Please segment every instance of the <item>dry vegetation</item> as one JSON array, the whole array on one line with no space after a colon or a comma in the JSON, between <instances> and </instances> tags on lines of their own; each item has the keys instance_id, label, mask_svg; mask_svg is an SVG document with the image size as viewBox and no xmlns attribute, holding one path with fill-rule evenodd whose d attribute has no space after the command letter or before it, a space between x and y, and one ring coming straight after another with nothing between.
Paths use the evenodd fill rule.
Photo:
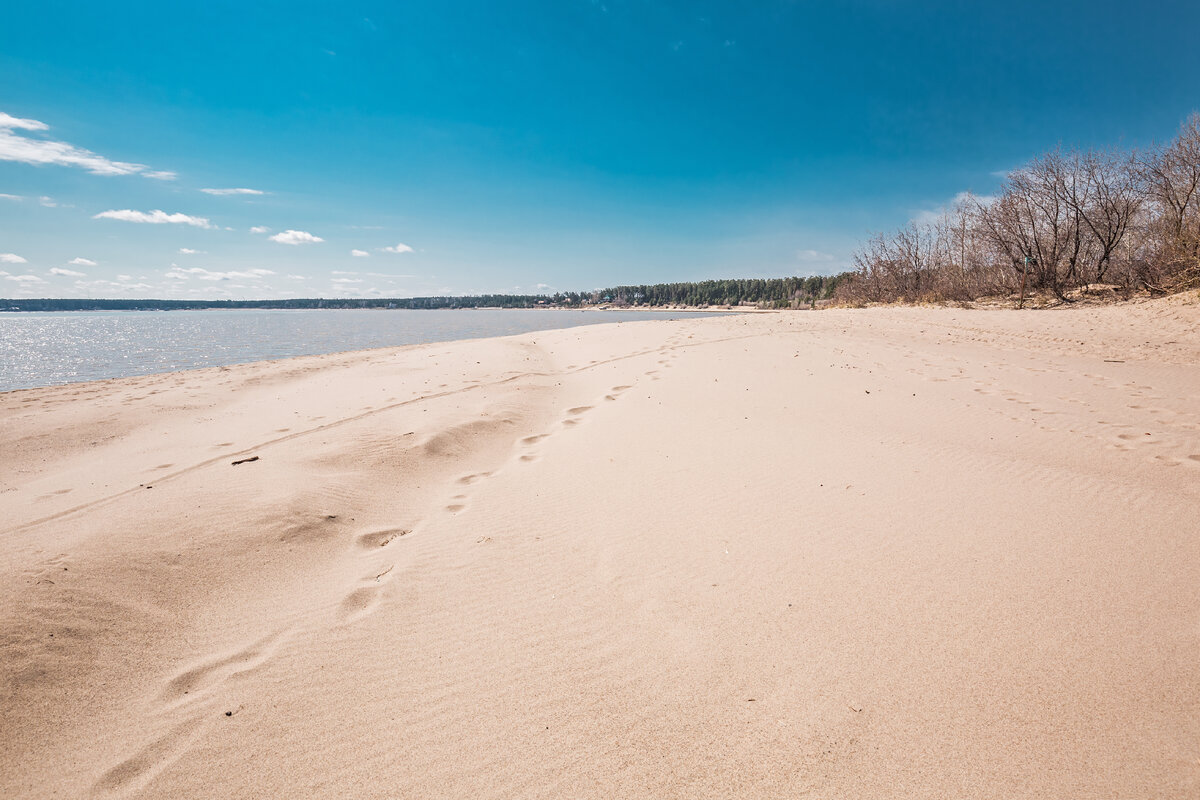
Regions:
<instances>
[{"instance_id":1,"label":"dry vegetation","mask_svg":"<svg viewBox=\"0 0 1200 800\"><path fill-rule=\"evenodd\" d=\"M842 303L917 301L970 301L985 297L1019 295L1024 281L1028 292L1062 301L1096 290L1127 295L1137 291L1168 292L1200 285L1200 114L1192 114L1171 143L1146 151L1057 149L1010 173L997 196L990 198L966 196L932 222L912 222L895 233L874 235L854 256L855 270L838 283L835 294Z\"/></svg>"}]
</instances>

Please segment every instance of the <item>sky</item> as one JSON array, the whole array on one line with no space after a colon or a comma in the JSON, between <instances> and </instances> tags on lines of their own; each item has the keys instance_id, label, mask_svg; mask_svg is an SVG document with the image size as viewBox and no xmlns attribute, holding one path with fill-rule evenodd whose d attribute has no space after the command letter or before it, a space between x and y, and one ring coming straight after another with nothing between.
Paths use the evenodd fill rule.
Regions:
<instances>
[{"instance_id":1,"label":"sky","mask_svg":"<svg viewBox=\"0 0 1200 800\"><path fill-rule=\"evenodd\" d=\"M100 3L0 0L0 297L242 298L396 296L582 290L618 284L835 273L847 267L859 241L940 208L961 192L994 193L1006 171L1057 145L1146 147L1171 138L1185 116L1200 109L1200 4L1192 2L821 2L651 2L647 0L311 2Z\"/></svg>"}]
</instances>

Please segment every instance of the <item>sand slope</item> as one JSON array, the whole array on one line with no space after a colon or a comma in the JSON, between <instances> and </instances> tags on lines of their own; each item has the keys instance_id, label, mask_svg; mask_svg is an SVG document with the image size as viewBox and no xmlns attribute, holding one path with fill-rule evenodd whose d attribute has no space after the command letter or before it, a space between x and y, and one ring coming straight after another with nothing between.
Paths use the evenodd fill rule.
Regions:
<instances>
[{"instance_id":1,"label":"sand slope","mask_svg":"<svg viewBox=\"0 0 1200 800\"><path fill-rule=\"evenodd\" d=\"M1200 780L1200 304L1181 297L1129 306L1037 312L882 309L627 323L486 340L327 356L0 394L0 795L180 797L1198 797Z\"/></svg>"}]
</instances>

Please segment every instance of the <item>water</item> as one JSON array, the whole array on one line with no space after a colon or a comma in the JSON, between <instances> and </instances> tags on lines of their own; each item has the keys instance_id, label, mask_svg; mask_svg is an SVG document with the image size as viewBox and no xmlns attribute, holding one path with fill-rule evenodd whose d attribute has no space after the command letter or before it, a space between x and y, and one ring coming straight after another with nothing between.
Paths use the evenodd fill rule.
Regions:
<instances>
[{"instance_id":1,"label":"water","mask_svg":"<svg viewBox=\"0 0 1200 800\"><path fill-rule=\"evenodd\" d=\"M707 313L539 310L244 310L0 313L0 391L241 363L262 360L391 346L499 336L609 322L682 318Z\"/></svg>"}]
</instances>

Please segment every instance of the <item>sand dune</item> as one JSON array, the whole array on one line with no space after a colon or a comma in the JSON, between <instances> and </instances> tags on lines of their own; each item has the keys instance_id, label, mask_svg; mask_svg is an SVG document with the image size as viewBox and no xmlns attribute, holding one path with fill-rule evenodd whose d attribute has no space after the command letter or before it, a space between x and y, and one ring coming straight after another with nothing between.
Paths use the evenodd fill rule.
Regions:
<instances>
[{"instance_id":1,"label":"sand dune","mask_svg":"<svg viewBox=\"0 0 1200 800\"><path fill-rule=\"evenodd\" d=\"M175 797L1198 797L1200 790L1200 305L1194 295L1118 307L1029 312L899 308L622 323L498 339L378 350L0 394L0 795Z\"/></svg>"}]
</instances>

